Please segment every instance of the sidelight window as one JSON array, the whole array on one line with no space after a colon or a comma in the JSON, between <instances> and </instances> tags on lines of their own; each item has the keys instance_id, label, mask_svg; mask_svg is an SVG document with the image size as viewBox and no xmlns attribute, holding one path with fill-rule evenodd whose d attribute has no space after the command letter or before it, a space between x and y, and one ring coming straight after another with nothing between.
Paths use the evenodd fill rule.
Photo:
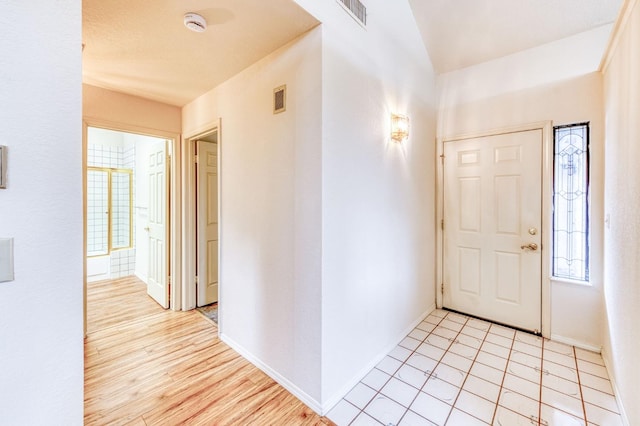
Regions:
<instances>
[{"instance_id":1,"label":"sidelight window","mask_svg":"<svg viewBox=\"0 0 640 426\"><path fill-rule=\"evenodd\" d=\"M553 229L553 276L558 278L581 281L589 281L589 123L584 123L554 127Z\"/></svg>"}]
</instances>

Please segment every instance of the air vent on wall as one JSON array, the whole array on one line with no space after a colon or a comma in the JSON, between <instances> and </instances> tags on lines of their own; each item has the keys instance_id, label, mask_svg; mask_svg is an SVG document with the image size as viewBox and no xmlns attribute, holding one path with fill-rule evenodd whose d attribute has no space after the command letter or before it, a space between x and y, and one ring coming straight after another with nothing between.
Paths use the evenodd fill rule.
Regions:
<instances>
[{"instance_id":1,"label":"air vent on wall","mask_svg":"<svg viewBox=\"0 0 640 426\"><path fill-rule=\"evenodd\" d=\"M366 7L361 1L357 0L337 0L350 14L352 17L364 27L366 27L366 22L367 18Z\"/></svg>"},{"instance_id":2,"label":"air vent on wall","mask_svg":"<svg viewBox=\"0 0 640 426\"><path fill-rule=\"evenodd\" d=\"M274 114L280 113L286 111L286 85L282 85L274 89L273 110Z\"/></svg>"}]
</instances>

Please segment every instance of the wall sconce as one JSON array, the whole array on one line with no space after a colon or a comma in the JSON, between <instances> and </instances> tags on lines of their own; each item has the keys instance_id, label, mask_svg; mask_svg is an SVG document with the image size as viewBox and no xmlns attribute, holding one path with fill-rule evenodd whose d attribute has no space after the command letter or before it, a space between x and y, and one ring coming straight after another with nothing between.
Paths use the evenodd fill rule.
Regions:
<instances>
[{"instance_id":1,"label":"wall sconce","mask_svg":"<svg viewBox=\"0 0 640 426\"><path fill-rule=\"evenodd\" d=\"M409 134L409 119L407 116L395 114L391 114L391 137L394 141L399 143L408 138Z\"/></svg>"}]
</instances>

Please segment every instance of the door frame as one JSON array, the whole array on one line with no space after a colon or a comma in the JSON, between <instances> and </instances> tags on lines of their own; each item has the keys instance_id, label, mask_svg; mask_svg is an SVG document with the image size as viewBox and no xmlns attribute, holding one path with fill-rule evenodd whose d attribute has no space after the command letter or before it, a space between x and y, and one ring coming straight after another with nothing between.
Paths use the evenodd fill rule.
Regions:
<instances>
[{"instance_id":1,"label":"door frame","mask_svg":"<svg viewBox=\"0 0 640 426\"><path fill-rule=\"evenodd\" d=\"M553 180L553 124L551 120L526 124L436 138L436 169L437 177L436 202L436 306L442 309L443 301L444 238L444 232L442 226L444 219L444 143L462 140L535 130L540 130L542 134L542 238L541 305L541 333L543 337L550 338L551 332L551 300L550 296L551 286L550 267L552 259L552 210Z\"/></svg>"},{"instance_id":2,"label":"door frame","mask_svg":"<svg viewBox=\"0 0 640 426\"><path fill-rule=\"evenodd\" d=\"M224 241L222 228L223 218L221 205L222 195L222 181L223 177L222 162L223 147L221 131L221 119L217 119L185 135L182 154L183 192L182 214L184 219L184 230L182 236L182 244L183 248L182 255L183 266L182 271L182 310L196 309L196 301L197 289L193 283L195 279L197 259L196 252L197 241L196 228L196 202L197 198L195 182L196 180L194 155L195 157L195 142L198 138L217 131L218 203L218 311L218 334L222 333L223 305L223 266L221 261Z\"/></svg>"},{"instance_id":3,"label":"door frame","mask_svg":"<svg viewBox=\"0 0 640 426\"><path fill-rule=\"evenodd\" d=\"M170 310L180 310L182 296L181 291L181 237L180 233L181 215L180 203L181 197L181 177L178 172L181 159L181 137L179 133L170 132L89 117L84 116L82 123L82 146L83 218L83 327L85 337L87 332L87 279L86 275L87 261L87 220L86 216L87 202L87 165L88 143L88 131L89 127L167 139L168 143L168 153L170 160L168 164L169 180L169 191L170 197L168 214L170 219L168 223L169 227L169 242L168 247L170 251L168 265L170 288Z\"/></svg>"},{"instance_id":4,"label":"door frame","mask_svg":"<svg viewBox=\"0 0 640 426\"><path fill-rule=\"evenodd\" d=\"M209 285L209 277L210 269L208 251L209 233L210 225L203 220L209 213L202 214L204 209L208 211L208 206L211 196L208 190L209 186L205 183L206 177L203 177L202 172L207 172L209 167L203 151L215 151L216 158L215 183L216 221L215 225L216 241L216 263L215 268L217 271L219 259L219 242L218 205L219 207L218 180L219 176L218 169L218 134L217 129L193 140L193 144L197 158L195 178L196 183L196 201L194 205L196 213L196 231L195 235L197 247L196 266L196 270L198 279L196 285L196 306L199 307L218 302L218 292L219 286L218 273L216 273L216 282L215 301L210 302L207 296ZM204 139L213 135L217 141L213 142ZM202 295L204 300L199 300ZM202 224L205 228L203 231Z\"/></svg>"}]
</instances>

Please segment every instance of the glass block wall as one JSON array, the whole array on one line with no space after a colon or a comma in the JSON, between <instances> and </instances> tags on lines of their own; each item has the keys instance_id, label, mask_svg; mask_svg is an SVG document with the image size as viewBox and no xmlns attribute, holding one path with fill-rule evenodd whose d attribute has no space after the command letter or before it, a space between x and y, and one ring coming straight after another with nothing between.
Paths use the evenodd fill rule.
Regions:
<instances>
[{"instance_id":1,"label":"glass block wall","mask_svg":"<svg viewBox=\"0 0 640 426\"><path fill-rule=\"evenodd\" d=\"M87 225L88 237L87 244L88 256L103 255L108 253L108 173L102 171L92 170L88 170L87 183Z\"/></svg>"}]
</instances>

